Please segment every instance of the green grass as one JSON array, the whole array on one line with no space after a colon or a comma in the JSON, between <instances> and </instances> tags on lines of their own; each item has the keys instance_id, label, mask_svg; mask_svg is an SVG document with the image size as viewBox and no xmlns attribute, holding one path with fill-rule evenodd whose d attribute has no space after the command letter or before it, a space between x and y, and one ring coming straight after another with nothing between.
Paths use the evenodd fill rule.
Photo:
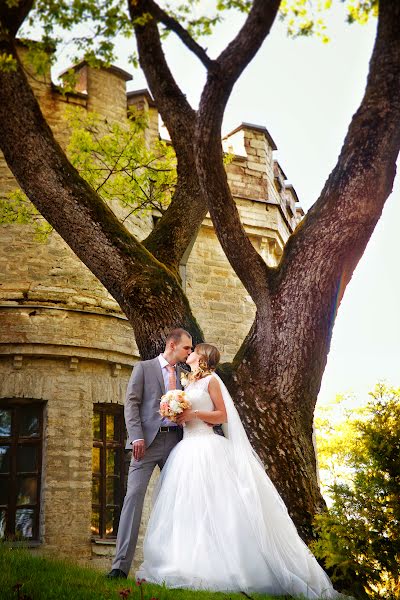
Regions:
<instances>
[{"instance_id":1,"label":"green grass","mask_svg":"<svg viewBox=\"0 0 400 600\"><path fill-rule=\"evenodd\" d=\"M93 569L77 566L70 562L35 556L26 551L4 547L0 546L0 600L15 600L19 597L14 587L17 583L22 584L19 593L22 599L24 594L35 600L118 600L124 597L120 592L129 588L131 591L127 597L130 600L244 600L245 596L241 594L230 594L205 592L197 592L185 590L169 590L165 588L145 583L141 589L133 579L123 580L107 580L104 572L100 572ZM255 600L274 600L269 596L251 596Z\"/></svg>"}]
</instances>

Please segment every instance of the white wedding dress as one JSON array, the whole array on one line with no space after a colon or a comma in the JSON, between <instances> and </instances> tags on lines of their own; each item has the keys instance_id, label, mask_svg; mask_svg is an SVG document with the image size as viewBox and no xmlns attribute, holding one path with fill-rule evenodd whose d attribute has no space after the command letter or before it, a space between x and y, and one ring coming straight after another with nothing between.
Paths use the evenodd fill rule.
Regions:
<instances>
[{"instance_id":1,"label":"white wedding dress","mask_svg":"<svg viewBox=\"0 0 400 600\"><path fill-rule=\"evenodd\" d=\"M183 440L173 449L162 472L156 489L154 506L149 521L144 543L144 560L136 576L172 588L209 589L207 590L301 596L310 599L330 599L342 597L333 587L328 577L299 536L283 502L251 447L229 393L219 376L213 375L219 379L229 420L224 427L225 438L214 433L213 429L200 420L189 421L185 426ZM185 390L194 409L213 411L214 407L208 391L210 375L189 385Z\"/></svg>"}]
</instances>

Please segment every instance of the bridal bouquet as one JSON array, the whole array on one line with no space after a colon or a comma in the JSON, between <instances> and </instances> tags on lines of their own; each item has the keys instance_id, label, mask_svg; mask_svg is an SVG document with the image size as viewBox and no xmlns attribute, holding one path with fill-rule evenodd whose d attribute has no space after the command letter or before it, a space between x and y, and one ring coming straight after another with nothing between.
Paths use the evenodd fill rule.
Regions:
<instances>
[{"instance_id":1,"label":"bridal bouquet","mask_svg":"<svg viewBox=\"0 0 400 600\"><path fill-rule=\"evenodd\" d=\"M180 390L176 389L177 390L171 390L161 397L159 414L163 417L165 417L172 421L176 421L177 415L181 413L187 408L191 408L191 404L188 400L185 391Z\"/></svg>"}]
</instances>

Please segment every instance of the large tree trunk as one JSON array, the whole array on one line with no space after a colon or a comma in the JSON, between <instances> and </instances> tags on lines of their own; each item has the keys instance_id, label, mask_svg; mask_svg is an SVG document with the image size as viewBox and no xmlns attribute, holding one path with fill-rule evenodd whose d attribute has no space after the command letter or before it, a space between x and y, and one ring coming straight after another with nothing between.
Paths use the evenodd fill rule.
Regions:
<instances>
[{"instance_id":1,"label":"large tree trunk","mask_svg":"<svg viewBox=\"0 0 400 600\"><path fill-rule=\"evenodd\" d=\"M133 326L137 344L142 360L153 358L164 350L166 336L171 329L178 327L182 327L191 333L194 345L204 340L200 327L192 313L188 301L182 288L175 278L165 269L161 268L158 272L149 278L149 271L144 269L142 275L134 279L126 291L128 300L125 312Z\"/></svg>"},{"instance_id":2,"label":"large tree trunk","mask_svg":"<svg viewBox=\"0 0 400 600\"><path fill-rule=\"evenodd\" d=\"M253 446L263 462L270 477L279 491L300 534L307 543L313 538L313 522L315 514L322 510L325 504L320 492L317 476L316 453L313 437L313 412L326 360L329 320L314 335L315 348L319 358L308 364L304 364L304 351L299 333L302 323L307 326L307 314L302 305L296 307L296 319L290 329L283 331L279 297L272 300L272 331L267 331L258 312L253 326L231 366L223 366L224 378L236 402L237 408Z\"/></svg>"},{"instance_id":3,"label":"large tree trunk","mask_svg":"<svg viewBox=\"0 0 400 600\"><path fill-rule=\"evenodd\" d=\"M267 380L262 370L256 370L246 363L241 365L227 382L231 393L235 398L238 411L247 431L250 440L266 468L267 472L284 501L301 537L308 543L313 537L313 522L315 514L321 511L325 505L317 481L316 456L312 439L313 423L313 415L294 406L293 401L301 406L302 396L296 397L287 390L286 394L275 386L281 381Z\"/></svg>"}]
</instances>

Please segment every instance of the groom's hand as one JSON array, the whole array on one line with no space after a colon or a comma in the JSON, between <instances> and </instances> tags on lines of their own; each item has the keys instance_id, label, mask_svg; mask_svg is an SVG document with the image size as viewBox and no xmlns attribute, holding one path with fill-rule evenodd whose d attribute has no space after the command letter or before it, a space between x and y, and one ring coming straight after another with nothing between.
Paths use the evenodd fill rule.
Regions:
<instances>
[{"instance_id":1,"label":"groom's hand","mask_svg":"<svg viewBox=\"0 0 400 600\"><path fill-rule=\"evenodd\" d=\"M136 460L141 460L143 457L145 453L145 444L144 440L138 440L134 442L133 442L132 446L133 458Z\"/></svg>"}]
</instances>

